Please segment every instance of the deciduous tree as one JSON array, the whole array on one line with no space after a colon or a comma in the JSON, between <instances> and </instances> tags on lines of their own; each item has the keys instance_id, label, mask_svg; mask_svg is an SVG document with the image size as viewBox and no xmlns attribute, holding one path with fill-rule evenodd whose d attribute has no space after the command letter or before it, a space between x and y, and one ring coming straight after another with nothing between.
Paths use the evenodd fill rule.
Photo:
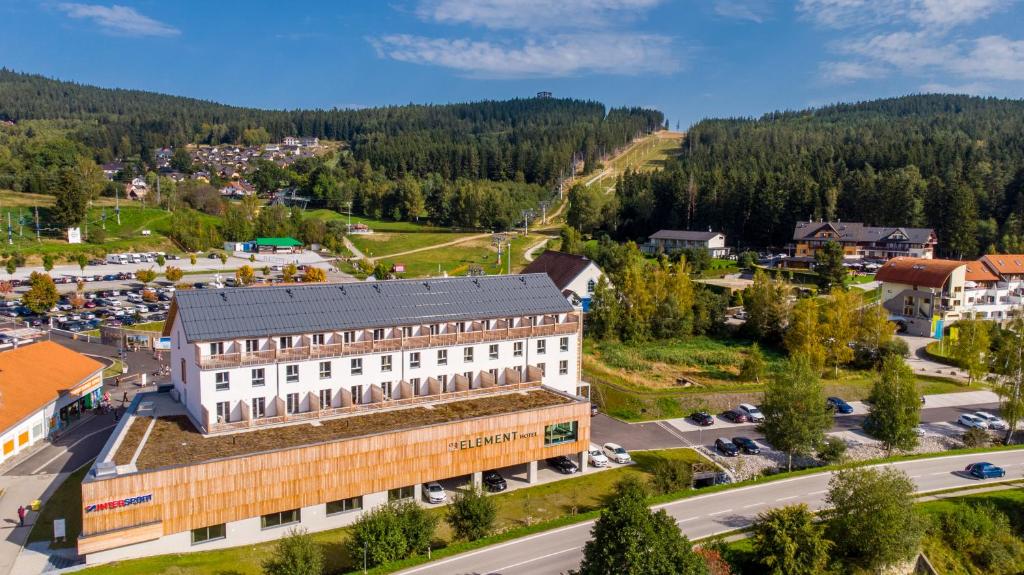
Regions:
<instances>
[{"instance_id":1,"label":"deciduous tree","mask_svg":"<svg viewBox=\"0 0 1024 575\"><path fill-rule=\"evenodd\" d=\"M817 575L826 571L833 543L825 538L825 526L816 522L814 515L804 503L772 509L759 514L753 525L753 550L759 564L763 567L765 575Z\"/></svg>"},{"instance_id":2,"label":"deciduous tree","mask_svg":"<svg viewBox=\"0 0 1024 575\"><path fill-rule=\"evenodd\" d=\"M951 355L968 373L970 382L983 377L988 371L988 357L991 343L990 336L990 324L983 320L961 320L955 324L954 328L957 332L957 336L951 347Z\"/></svg>"},{"instance_id":3,"label":"deciduous tree","mask_svg":"<svg viewBox=\"0 0 1024 575\"><path fill-rule=\"evenodd\" d=\"M303 282L312 283L326 282L327 280L326 272L322 268L309 266L305 270L303 278Z\"/></svg>"},{"instance_id":4,"label":"deciduous tree","mask_svg":"<svg viewBox=\"0 0 1024 575\"><path fill-rule=\"evenodd\" d=\"M886 450L898 449L905 450L912 449L917 443L917 435L914 428L919 424L920 402L916 387L916 381L911 370L901 358L896 356L888 356L883 361L880 371L872 388L868 420L863 427L869 434L882 442Z\"/></svg>"},{"instance_id":5,"label":"deciduous tree","mask_svg":"<svg viewBox=\"0 0 1024 575\"><path fill-rule=\"evenodd\" d=\"M862 300L855 294L835 288L825 301L822 312L821 334L827 363L833 366L835 377L838 378L840 366L850 362L855 355L851 344L856 340L858 308Z\"/></svg>"},{"instance_id":6,"label":"deciduous tree","mask_svg":"<svg viewBox=\"0 0 1024 575\"><path fill-rule=\"evenodd\" d=\"M842 246L837 242L831 240L815 253L815 261L814 270L817 275L817 283L820 293L829 293L835 290L845 290L845 281L847 277L847 270L844 266L844 255Z\"/></svg>"},{"instance_id":7,"label":"deciduous tree","mask_svg":"<svg viewBox=\"0 0 1024 575\"><path fill-rule=\"evenodd\" d=\"M471 486L456 494L447 511L446 520L457 538L472 541L489 535L493 530L497 514L497 507L493 499L489 497L477 486Z\"/></svg>"},{"instance_id":8,"label":"deciduous tree","mask_svg":"<svg viewBox=\"0 0 1024 575\"><path fill-rule=\"evenodd\" d=\"M298 271L296 264L291 263L284 266L282 270L282 277L284 282L289 283L295 281L295 278Z\"/></svg>"},{"instance_id":9,"label":"deciduous tree","mask_svg":"<svg viewBox=\"0 0 1024 575\"><path fill-rule=\"evenodd\" d=\"M784 338L784 343L787 350L791 355L800 355L808 359L811 365L817 373L820 373L824 365L826 357L826 349L822 341L822 326L819 320L820 309L818 299L807 298L798 301L791 311L788 324Z\"/></svg>"},{"instance_id":10,"label":"deciduous tree","mask_svg":"<svg viewBox=\"0 0 1024 575\"><path fill-rule=\"evenodd\" d=\"M180 268L173 266L168 266L165 270L164 274L167 280L173 283L176 283L183 277L184 273Z\"/></svg>"},{"instance_id":11,"label":"deciduous tree","mask_svg":"<svg viewBox=\"0 0 1024 575\"><path fill-rule=\"evenodd\" d=\"M49 275L44 273L32 272L29 278L29 289L22 297L22 301L28 309L37 314L42 314L47 312L56 305L59 299L59 294L55 285L52 279Z\"/></svg>"},{"instance_id":12,"label":"deciduous tree","mask_svg":"<svg viewBox=\"0 0 1024 575\"><path fill-rule=\"evenodd\" d=\"M780 340L787 322L789 288L781 281L770 277L762 270L758 269L754 274L753 283L745 292L743 299L748 318L744 327L751 336L758 340L766 342L776 342Z\"/></svg>"},{"instance_id":13,"label":"deciduous tree","mask_svg":"<svg viewBox=\"0 0 1024 575\"><path fill-rule=\"evenodd\" d=\"M748 349L742 363L739 376L741 380L759 383L761 378L764 374L765 368L765 361L763 353L759 345L755 342Z\"/></svg>"},{"instance_id":14,"label":"deciduous tree","mask_svg":"<svg viewBox=\"0 0 1024 575\"><path fill-rule=\"evenodd\" d=\"M1002 416L1007 422L1008 428L1004 438L1004 443L1011 444L1019 420L1024 419L1024 317L1019 309L1008 329L1001 337L994 365L999 375L996 391L1000 398L1000 408Z\"/></svg>"},{"instance_id":15,"label":"deciduous tree","mask_svg":"<svg viewBox=\"0 0 1024 575\"><path fill-rule=\"evenodd\" d=\"M148 285L151 282L155 280L157 276L157 272L152 269L145 269L136 271L136 279L140 280L144 285Z\"/></svg>"},{"instance_id":16,"label":"deciduous tree","mask_svg":"<svg viewBox=\"0 0 1024 575\"><path fill-rule=\"evenodd\" d=\"M825 396L818 374L807 357L800 355L792 355L786 364L767 384L761 409L765 418L761 428L768 442L788 455L788 468L792 469L793 455L809 454L821 443L827 430L831 428L832 418L825 408Z\"/></svg>"},{"instance_id":17,"label":"deciduous tree","mask_svg":"<svg viewBox=\"0 0 1024 575\"><path fill-rule=\"evenodd\" d=\"M254 280L255 274L253 268L248 265L242 265L236 272L235 277L239 285L244 286L250 285Z\"/></svg>"}]
</instances>

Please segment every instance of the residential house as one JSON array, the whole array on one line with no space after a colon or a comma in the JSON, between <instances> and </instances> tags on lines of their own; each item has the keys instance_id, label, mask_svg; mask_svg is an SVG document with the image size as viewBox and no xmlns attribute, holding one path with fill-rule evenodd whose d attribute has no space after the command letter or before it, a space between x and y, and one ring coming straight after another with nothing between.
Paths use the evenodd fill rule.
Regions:
<instances>
[{"instance_id":1,"label":"residential house","mask_svg":"<svg viewBox=\"0 0 1024 575\"><path fill-rule=\"evenodd\" d=\"M282 142L284 146L298 146L301 144L301 140L297 137L290 136L284 138Z\"/></svg>"},{"instance_id":2,"label":"residential house","mask_svg":"<svg viewBox=\"0 0 1024 575\"><path fill-rule=\"evenodd\" d=\"M708 251L712 258L720 258L728 256L731 249L725 246L726 236L719 232L709 231L665 230L660 230L648 237L648 242L641 248L644 253L651 255L662 253L671 254L687 249L702 249Z\"/></svg>"},{"instance_id":3,"label":"residential house","mask_svg":"<svg viewBox=\"0 0 1024 575\"><path fill-rule=\"evenodd\" d=\"M890 312L890 317L909 333L914 335L940 337L944 327L964 317L967 267L969 262L927 258L896 257L888 261L880 268L875 277L881 284L881 305Z\"/></svg>"},{"instance_id":4,"label":"residential house","mask_svg":"<svg viewBox=\"0 0 1024 575\"><path fill-rule=\"evenodd\" d=\"M125 197L134 200L141 200L145 198L149 190L148 185L144 178L140 177L136 177L129 183L125 184Z\"/></svg>"},{"instance_id":5,"label":"residential house","mask_svg":"<svg viewBox=\"0 0 1024 575\"><path fill-rule=\"evenodd\" d=\"M591 260L584 256L550 250L546 251L525 267L522 273L544 273L548 275L557 287L574 307L585 312L589 311L592 296L599 279L604 275L601 269Z\"/></svg>"},{"instance_id":6,"label":"residential house","mask_svg":"<svg viewBox=\"0 0 1024 575\"><path fill-rule=\"evenodd\" d=\"M788 247L789 257L782 262L788 267L811 267L817 253L829 242L836 242L842 247L845 259L852 263L864 259L884 261L896 257L933 258L937 240L934 230L930 228L886 227L867 226L858 222L801 221L796 223L791 243Z\"/></svg>"}]
</instances>

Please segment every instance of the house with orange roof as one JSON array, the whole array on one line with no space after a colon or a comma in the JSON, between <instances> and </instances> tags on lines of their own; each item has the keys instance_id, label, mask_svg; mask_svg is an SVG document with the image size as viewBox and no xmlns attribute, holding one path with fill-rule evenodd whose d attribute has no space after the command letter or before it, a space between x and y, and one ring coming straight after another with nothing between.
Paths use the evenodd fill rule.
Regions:
<instances>
[{"instance_id":1,"label":"house with orange roof","mask_svg":"<svg viewBox=\"0 0 1024 575\"><path fill-rule=\"evenodd\" d=\"M84 411L98 404L102 390L102 373L104 366L96 360L50 341L44 341L0 352L0 464L9 459L73 421Z\"/></svg>"},{"instance_id":2,"label":"house with orange roof","mask_svg":"<svg viewBox=\"0 0 1024 575\"><path fill-rule=\"evenodd\" d=\"M896 257L888 261L880 268L875 277L881 284L881 303L890 313L890 318L900 326L901 330L914 335L940 337L945 326L963 317L967 262L963 261L926 258Z\"/></svg>"}]
</instances>

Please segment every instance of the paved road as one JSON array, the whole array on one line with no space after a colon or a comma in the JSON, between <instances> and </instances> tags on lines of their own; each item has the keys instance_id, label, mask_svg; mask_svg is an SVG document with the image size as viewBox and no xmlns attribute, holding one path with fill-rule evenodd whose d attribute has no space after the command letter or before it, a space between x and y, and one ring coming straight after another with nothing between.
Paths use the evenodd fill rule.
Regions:
<instances>
[{"instance_id":1,"label":"paved road","mask_svg":"<svg viewBox=\"0 0 1024 575\"><path fill-rule=\"evenodd\" d=\"M820 473L694 497L655 507L664 510L677 520L683 532L691 538L703 537L748 526L759 512L775 507L803 502L813 509L822 509L831 473ZM593 520L583 523L537 534L437 561L400 572L405 574L520 575L559 574L578 567L583 544L589 539ZM909 474L916 484L918 491L931 491L978 484L978 480L964 476L960 471L969 463L983 458L1007 469L1008 477L1020 477L1024 467L1024 450L977 455L960 455L890 464Z\"/></svg>"},{"instance_id":2,"label":"paved road","mask_svg":"<svg viewBox=\"0 0 1024 575\"><path fill-rule=\"evenodd\" d=\"M941 375L945 377L952 377L965 381L968 379L966 373L959 369L946 364L936 362L928 358L924 352L924 347L929 343L936 341L932 338L906 335L900 335L898 336L907 342L909 350L909 356L906 363L912 368L915 373L926 375Z\"/></svg>"},{"instance_id":3,"label":"paved road","mask_svg":"<svg viewBox=\"0 0 1024 575\"><path fill-rule=\"evenodd\" d=\"M72 472L97 456L109 437L115 425L113 412L103 415L97 415L71 429L68 434L52 443L45 444L29 457L5 472L3 476L16 476L49 475L66 472Z\"/></svg>"}]
</instances>

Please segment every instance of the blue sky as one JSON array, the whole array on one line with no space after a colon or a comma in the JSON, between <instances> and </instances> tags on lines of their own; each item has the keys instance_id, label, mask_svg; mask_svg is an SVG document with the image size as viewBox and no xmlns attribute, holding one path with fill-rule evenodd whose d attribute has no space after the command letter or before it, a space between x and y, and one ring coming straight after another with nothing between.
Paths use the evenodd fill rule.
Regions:
<instances>
[{"instance_id":1,"label":"blue sky","mask_svg":"<svg viewBox=\"0 0 1024 575\"><path fill-rule=\"evenodd\" d=\"M657 107L682 128L704 117L757 115L769 111L920 92L951 92L1012 97L1024 97L1024 2L1013 0L507 0L342 0L335 2L194 1L44 2L29 0L0 0L0 66L101 86L137 88L203 98L231 104L272 108L349 107L509 98L549 90L560 96L599 100L611 106L640 105Z\"/></svg>"}]
</instances>

